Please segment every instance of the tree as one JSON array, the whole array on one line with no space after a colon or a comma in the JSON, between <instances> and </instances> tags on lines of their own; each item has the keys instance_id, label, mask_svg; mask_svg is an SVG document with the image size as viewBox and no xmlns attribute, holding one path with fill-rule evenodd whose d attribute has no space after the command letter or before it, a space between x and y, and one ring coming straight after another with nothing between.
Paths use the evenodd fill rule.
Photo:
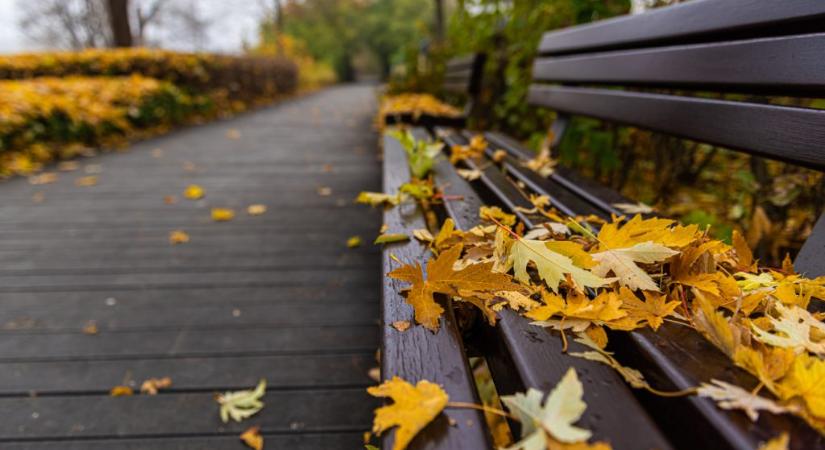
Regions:
<instances>
[{"instance_id":1,"label":"tree","mask_svg":"<svg viewBox=\"0 0 825 450\"><path fill-rule=\"evenodd\" d=\"M107 12L102 2L98 0L18 0L17 5L22 12L20 23L21 28L24 32L33 42L50 47L69 49L80 49L92 47L103 47L111 45L112 41L111 29Z\"/></svg>"},{"instance_id":2,"label":"tree","mask_svg":"<svg viewBox=\"0 0 825 450\"><path fill-rule=\"evenodd\" d=\"M110 26L111 26L112 44L116 47L131 47L133 44L133 38L130 25L129 16L129 4L128 0L107 0L106 2Z\"/></svg>"}]
</instances>

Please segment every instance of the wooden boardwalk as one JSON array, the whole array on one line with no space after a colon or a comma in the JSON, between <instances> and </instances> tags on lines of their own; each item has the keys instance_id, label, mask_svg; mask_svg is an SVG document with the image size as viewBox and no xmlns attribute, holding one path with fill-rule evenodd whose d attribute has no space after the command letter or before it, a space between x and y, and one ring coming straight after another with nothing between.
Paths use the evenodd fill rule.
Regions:
<instances>
[{"instance_id":1,"label":"wooden boardwalk","mask_svg":"<svg viewBox=\"0 0 825 450\"><path fill-rule=\"evenodd\" d=\"M0 449L243 449L237 435L251 425L261 425L268 449L359 449L375 403L365 392L378 343L380 250L368 244L380 226L380 213L352 204L359 190L380 190L380 170L371 123L375 98L371 86L342 86L224 121L182 130L132 146L128 151L81 160L80 170L61 173L57 183L37 186L16 178L0 186ZM263 412L242 423L221 424L215 392L253 387L261 377L269 381ZM108 390L117 385L139 386L146 378L171 376L174 386L156 396L111 397ZM231 207L237 212L234 221L217 223L210 219L210 207ZM183 200L181 193L189 183L202 185L207 195L201 201ZM74 181L98 165L98 185L79 188ZM172 247L167 240L170 230L186 230L192 241ZM344 243L350 235L362 235L367 246L349 250ZM248 216L246 206L265 203L269 210L262 216ZM82 332L90 320L97 324L97 335ZM330 196L320 196L317 189L325 186L333 189ZM177 196L177 204L164 204L167 195Z\"/></svg>"}]
</instances>

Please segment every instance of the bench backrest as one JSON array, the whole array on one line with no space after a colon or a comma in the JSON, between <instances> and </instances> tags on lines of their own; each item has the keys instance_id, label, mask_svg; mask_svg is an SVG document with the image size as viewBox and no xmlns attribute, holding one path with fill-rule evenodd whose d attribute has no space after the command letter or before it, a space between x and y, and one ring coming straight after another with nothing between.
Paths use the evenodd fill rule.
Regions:
<instances>
[{"instance_id":1,"label":"bench backrest","mask_svg":"<svg viewBox=\"0 0 825 450\"><path fill-rule=\"evenodd\" d=\"M476 102L477 96L480 94L486 57L484 53L477 53L453 58L448 61L446 65L444 76L443 90L448 93L466 97L465 110L465 115L469 115Z\"/></svg>"},{"instance_id":2,"label":"bench backrest","mask_svg":"<svg viewBox=\"0 0 825 450\"><path fill-rule=\"evenodd\" d=\"M825 110L771 104L758 96L825 97L825 0L768 1L760 0L696 0L634 16L627 16L548 33L543 36L533 68L533 79L528 98L531 104L551 108L565 115L581 115L648 129L819 170L825 169ZM825 221L821 219L800 257L825 250ZM722 98L716 93L744 93L747 101L738 101ZM825 267L806 267L811 275L825 273Z\"/></svg>"}]
</instances>

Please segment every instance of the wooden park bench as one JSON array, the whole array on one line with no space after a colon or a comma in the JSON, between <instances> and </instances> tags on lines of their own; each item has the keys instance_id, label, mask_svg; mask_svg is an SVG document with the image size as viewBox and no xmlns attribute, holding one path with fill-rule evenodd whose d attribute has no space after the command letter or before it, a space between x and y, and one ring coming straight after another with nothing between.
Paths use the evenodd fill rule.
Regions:
<instances>
[{"instance_id":1,"label":"wooden park bench","mask_svg":"<svg viewBox=\"0 0 825 450\"><path fill-rule=\"evenodd\" d=\"M445 126L462 128L466 126L468 117L472 114L481 90L486 55L482 53L454 57L448 60L445 67L443 83L441 87L441 93L450 103L463 103L462 111L449 115L429 112L415 113L406 112L398 114L387 114L382 118L385 125L396 125L400 124L426 127Z\"/></svg>"},{"instance_id":2,"label":"wooden park bench","mask_svg":"<svg viewBox=\"0 0 825 450\"><path fill-rule=\"evenodd\" d=\"M825 169L825 111L686 95L688 91L751 93L762 95L817 97L825 91L825 2L814 0L783 2L744 0L699 0L634 16L623 17L544 34L534 66L529 102L559 112L554 135L560 140L569 115L580 115L656 131L820 170ZM694 396L664 399L639 390L632 390L611 367L564 354L559 334L529 324L528 320L509 310L501 310L498 325L459 329L449 299L442 299L446 310L438 334L417 325L402 334L389 325L398 320L411 320L413 310L399 293L405 284L385 276L383 298L382 378L398 376L412 382L425 379L441 384L454 402L479 402L467 357L469 352L486 359L499 394L511 394L532 387L548 393L569 367L575 367L583 381L587 408L579 424L593 431L593 441L609 441L615 449L683 448L753 449L784 431L791 435L791 449L825 448L823 437L795 416L764 414L754 424L740 411L721 410L711 400ZM479 178L471 183L460 177L444 157L434 170L436 183L448 197L462 197L463 201L445 201L443 214L454 219L458 229L469 229L478 223L479 205L488 204L508 209L530 228L540 223L523 210L533 208L521 189L549 197L557 210L570 215L622 215L613 205L629 202L618 193L559 167L546 179L522 165L534 154L501 133L484 133L488 144L484 157L464 161L467 168L482 171ZM714 378L746 387L757 386L757 379L740 369L694 330L666 323L655 333L647 329L611 335L611 345L622 363L638 369L660 390L682 390ZM416 437L411 448L444 449L479 449L492 447L482 414L469 410L451 410L452 427L443 414ZM794 263L797 271L812 277L825 274L825 218L820 218ZM403 149L397 139L384 134L384 191L392 195L409 176ZM425 218L413 204L385 210L384 223L396 233L425 227ZM388 246L384 252L384 274L397 266L390 254L406 262L428 260L427 247L416 241ZM474 132L438 126L412 130L418 138L439 136L449 146L467 143ZM497 149L504 149L507 156L492 158ZM572 341L570 351L587 350ZM392 432L385 439L384 448L391 448Z\"/></svg>"}]
</instances>

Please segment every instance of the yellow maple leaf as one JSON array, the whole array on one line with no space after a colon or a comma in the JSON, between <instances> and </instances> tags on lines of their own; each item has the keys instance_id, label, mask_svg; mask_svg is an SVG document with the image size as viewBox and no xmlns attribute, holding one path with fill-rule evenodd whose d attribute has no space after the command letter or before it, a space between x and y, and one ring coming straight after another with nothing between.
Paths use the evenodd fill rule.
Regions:
<instances>
[{"instance_id":1,"label":"yellow maple leaf","mask_svg":"<svg viewBox=\"0 0 825 450\"><path fill-rule=\"evenodd\" d=\"M752 329L755 338L761 342L777 347L794 349L798 354L805 350L820 355L825 354L825 342L813 342L811 333L815 331L825 335L825 325L811 315L808 311L795 306L787 307L779 303L775 303L774 307L780 318L767 316L773 327L774 333L768 332L753 324Z\"/></svg>"},{"instance_id":2,"label":"yellow maple leaf","mask_svg":"<svg viewBox=\"0 0 825 450\"><path fill-rule=\"evenodd\" d=\"M241 441L247 446L255 450L263 450L264 446L264 439L260 432L260 426L253 426L244 431L240 436Z\"/></svg>"},{"instance_id":3,"label":"yellow maple leaf","mask_svg":"<svg viewBox=\"0 0 825 450\"><path fill-rule=\"evenodd\" d=\"M775 381L781 378L786 374L794 360L795 354L793 350L784 348L764 347L758 350L747 346L740 346L736 348L733 358L735 364L740 367L746 370L755 376L772 391L775 391Z\"/></svg>"},{"instance_id":4,"label":"yellow maple leaf","mask_svg":"<svg viewBox=\"0 0 825 450\"><path fill-rule=\"evenodd\" d=\"M368 394L377 397L390 397L395 403L376 409L373 425L373 432L379 434L388 429L397 426L393 447L393 450L404 450L415 435L436 417L448 403L448 395L439 385L425 380L419 381L415 386L396 376L378 386L368 388Z\"/></svg>"},{"instance_id":5,"label":"yellow maple leaf","mask_svg":"<svg viewBox=\"0 0 825 450\"><path fill-rule=\"evenodd\" d=\"M571 241L559 241L551 240L544 243L550 250L570 258L575 265L589 270L597 264L593 259L591 255L584 250L581 244Z\"/></svg>"},{"instance_id":6,"label":"yellow maple leaf","mask_svg":"<svg viewBox=\"0 0 825 450\"><path fill-rule=\"evenodd\" d=\"M612 249L629 247L640 243L651 242L669 247L683 247L694 241L700 235L697 224L685 226L679 225L672 226L676 222L668 219L657 218L643 219L641 215L637 215L623 225L620 218L616 218L613 222L605 224L600 230L598 237L600 251Z\"/></svg>"},{"instance_id":7,"label":"yellow maple leaf","mask_svg":"<svg viewBox=\"0 0 825 450\"><path fill-rule=\"evenodd\" d=\"M481 206L479 210L479 216L482 220L497 221L503 225L508 226L513 226L516 222L516 215L505 213L501 208L493 206L494 207Z\"/></svg>"},{"instance_id":8,"label":"yellow maple leaf","mask_svg":"<svg viewBox=\"0 0 825 450\"><path fill-rule=\"evenodd\" d=\"M131 396L134 392L132 388L128 386L119 385L114 387L110 391L110 396L114 397L125 396Z\"/></svg>"},{"instance_id":9,"label":"yellow maple leaf","mask_svg":"<svg viewBox=\"0 0 825 450\"><path fill-rule=\"evenodd\" d=\"M526 317L536 320L535 325L555 327L556 323L547 320L556 315L562 316L566 322L574 324L578 321L586 321L587 325L594 324L598 325L618 320L627 316L627 312L620 310L622 303L617 293L607 289L591 300L584 294L578 291L569 291L566 300L554 293L542 292L542 299L545 304L525 313Z\"/></svg>"},{"instance_id":10,"label":"yellow maple leaf","mask_svg":"<svg viewBox=\"0 0 825 450\"><path fill-rule=\"evenodd\" d=\"M234 217L234 212L232 209L224 208L212 208L211 213L212 220L217 222L226 221L231 221Z\"/></svg>"},{"instance_id":11,"label":"yellow maple leaf","mask_svg":"<svg viewBox=\"0 0 825 450\"><path fill-rule=\"evenodd\" d=\"M248 215L260 215L264 214L267 210L267 206L262 204L253 204L248 206L247 211Z\"/></svg>"},{"instance_id":12,"label":"yellow maple leaf","mask_svg":"<svg viewBox=\"0 0 825 450\"><path fill-rule=\"evenodd\" d=\"M509 250L516 279L525 284L530 284L530 277L527 271L528 264L532 262L535 266L540 276L553 291L557 291L559 285L565 274L569 274L574 282L580 287L599 287L611 281L600 277L591 272L576 266L571 258L550 250L544 241L524 239L517 239Z\"/></svg>"},{"instance_id":13,"label":"yellow maple leaf","mask_svg":"<svg viewBox=\"0 0 825 450\"><path fill-rule=\"evenodd\" d=\"M795 358L794 363L788 373L781 381L778 386L778 395L785 400L798 397L802 399L808 410L812 415L821 420L825 418L825 360L803 353Z\"/></svg>"},{"instance_id":14,"label":"yellow maple leaf","mask_svg":"<svg viewBox=\"0 0 825 450\"><path fill-rule=\"evenodd\" d=\"M655 331L662 325L665 317L672 314L680 302L676 301L667 302L667 296L661 294L645 291L642 292L645 300L641 301L631 290L625 287L621 287L619 293L622 303L622 310L627 311L629 318L637 322L644 321Z\"/></svg>"},{"instance_id":15,"label":"yellow maple leaf","mask_svg":"<svg viewBox=\"0 0 825 450\"><path fill-rule=\"evenodd\" d=\"M519 285L512 283L511 277L506 274L492 272L492 263L482 263L470 265L457 271L452 268L463 250L463 245L458 244L445 251L436 258L431 258L427 263L427 279L425 280L421 265L417 263L413 265L405 265L390 272L389 276L412 284L407 296L407 300L414 308L416 321L432 331L437 331L439 326L438 321L444 310L433 298L434 292L449 295L460 296L459 291L489 293L504 291L518 291L522 289Z\"/></svg>"},{"instance_id":16,"label":"yellow maple leaf","mask_svg":"<svg viewBox=\"0 0 825 450\"><path fill-rule=\"evenodd\" d=\"M200 186L195 184L191 184L184 190L183 194L185 198L192 200L197 200L203 198L204 194L204 189Z\"/></svg>"},{"instance_id":17,"label":"yellow maple leaf","mask_svg":"<svg viewBox=\"0 0 825 450\"><path fill-rule=\"evenodd\" d=\"M635 290L639 289L659 292L660 289L650 276L636 264L636 262L649 264L663 261L680 252L672 250L666 246L652 242L642 242L626 248L618 248L595 253L591 256L598 264L591 269L594 275L604 277L611 271L619 280L621 284Z\"/></svg>"}]
</instances>

